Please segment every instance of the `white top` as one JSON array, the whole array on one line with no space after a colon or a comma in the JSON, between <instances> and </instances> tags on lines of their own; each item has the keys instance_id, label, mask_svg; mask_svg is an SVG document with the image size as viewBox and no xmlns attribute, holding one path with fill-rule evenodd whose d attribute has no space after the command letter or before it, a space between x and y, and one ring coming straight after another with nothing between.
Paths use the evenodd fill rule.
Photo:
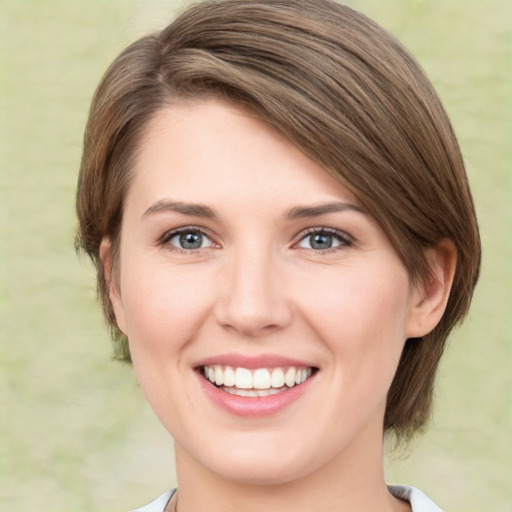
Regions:
<instances>
[{"instance_id":1,"label":"white top","mask_svg":"<svg viewBox=\"0 0 512 512\"><path fill-rule=\"evenodd\" d=\"M400 485L387 486L393 496L409 502L413 512L442 512L442 510L436 505L423 493L419 490L413 487ZM166 506L177 489L172 489L161 496L146 506L134 510L131 512L164 512Z\"/></svg>"}]
</instances>

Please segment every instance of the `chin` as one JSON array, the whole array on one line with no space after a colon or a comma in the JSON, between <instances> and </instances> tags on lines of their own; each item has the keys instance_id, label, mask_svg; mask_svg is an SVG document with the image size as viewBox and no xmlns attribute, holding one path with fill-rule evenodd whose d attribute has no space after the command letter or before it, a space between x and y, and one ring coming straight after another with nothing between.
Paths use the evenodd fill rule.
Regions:
<instances>
[{"instance_id":1,"label":"chin","mask_svg":"<svg viewBox=\"0 0 512 512\"><path fill-rule=\"evenodd\" d=\"M274 461L263 463L257 463L237 460L236 464L226 467L225 466L218 468L217 475L224 479L241 484L256 486L267 486L282 485L298 479L302 476L307 473L306 467L301 473L299 466L291 467L286 464L281 464Z\"/></svg>"},{"instance_id":2,"label":"chin","mask_svg":"<svg viewBox=\"0 0 512 512\"><path fill-rule=\"evenodd\" d=\"M271 443L260 442L256 441L240 446L233 442L228 450L221 450L215 453L203 453L200 462L205 468L223 479L241 484L263 486L284 484L299 479L314 470L315 462L313 458L306 455L299 445L288 446L288 451L283 444L277 447Z\"/></svg>"}]
</instances>

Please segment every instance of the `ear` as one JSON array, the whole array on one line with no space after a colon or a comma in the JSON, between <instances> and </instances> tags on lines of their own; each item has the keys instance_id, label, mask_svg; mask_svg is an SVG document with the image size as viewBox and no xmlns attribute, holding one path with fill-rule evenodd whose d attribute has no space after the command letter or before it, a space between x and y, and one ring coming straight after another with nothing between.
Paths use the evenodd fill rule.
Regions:
<instances>
[{"instance_id":1,"label":"ear","mask_svg":"<svg viewBox=\"0 0 512 512\"><path fill-rule=\"evenodd\" d=\"M431 271L431 276L426 284L419 284L414 292L406 328L406 338L417 338L426 335L436 327L443 315L448 301L457 263L457 250L451 240L443 240L435 247L426 250L426 255Z\"/></svg>"},{"instance_id":2,"label":"ear","mask_svg":"<svg viewBox=\"0 0 512 512\"><path fill-rule=\"evenodd\" d=\"M110 239L104 237L100 245L99 254L100 259L103 269L105 282L108 288L108 292L118 328L126 335L126 324L124 311L124 307L118 281L113 270L113 263Z\"/></svg>"}]
</instances>

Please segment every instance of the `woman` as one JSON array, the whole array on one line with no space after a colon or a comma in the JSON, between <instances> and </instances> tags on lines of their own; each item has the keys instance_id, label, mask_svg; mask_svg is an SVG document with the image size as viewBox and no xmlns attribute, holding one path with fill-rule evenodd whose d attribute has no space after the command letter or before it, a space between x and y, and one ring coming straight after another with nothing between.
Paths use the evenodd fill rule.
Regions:
<instances>
[{"instance_id":1,"label":"woman","mask_svg":"<svg viewBox=\"0 0 512 512\"><path fill-rule=\"evenodd\" d=\"M467 312L479 271L480 245L474 209L458 145L440 101L418 64L394 37L353 9L328 1L228 0L196 4L160 33L139 40L123 52L109 68L94 97L86 131L77 200L79 223L78 242L97 265L99 294L121 358L130 359L146 399L174 439L179 492L170 491L141 511L289 510L430 511L439 510L421 491L405 486L386 487L382 464L383 435L407 441L429 418L435 372L449 331Z\"/></svg>"}]
</instances>

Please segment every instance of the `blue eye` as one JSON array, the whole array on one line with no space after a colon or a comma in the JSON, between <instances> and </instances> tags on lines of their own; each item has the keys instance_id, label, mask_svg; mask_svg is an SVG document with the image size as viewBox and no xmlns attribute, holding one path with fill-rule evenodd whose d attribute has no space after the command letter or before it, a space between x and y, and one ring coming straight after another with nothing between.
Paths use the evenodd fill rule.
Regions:
<instances>
[{"instance_id":1,"label":"blue eye","mask_svg":"<svg viewBox=\"0 0 512 512\"><path fill-rule=\"evenodd\" d=\"M203 233L200 230L187 228L179 231L174 231L164 238L164 242L176 248L183 250L195 250L213 246L213 242Z\"/></svg>"},{"instance_id":2,"label":"blue eye","mask_svg":"<svg viewBox=\"0 0 512 512\"><path fill-rule=\"evenodd\" d=\"M319 229L308 233L302 238L298 244L299 247L319 251L323 251L331 249L335 249L342 246L351 246L351 241L347 236L339 232L323 229Z\"/></svg>"}]
</instances>

